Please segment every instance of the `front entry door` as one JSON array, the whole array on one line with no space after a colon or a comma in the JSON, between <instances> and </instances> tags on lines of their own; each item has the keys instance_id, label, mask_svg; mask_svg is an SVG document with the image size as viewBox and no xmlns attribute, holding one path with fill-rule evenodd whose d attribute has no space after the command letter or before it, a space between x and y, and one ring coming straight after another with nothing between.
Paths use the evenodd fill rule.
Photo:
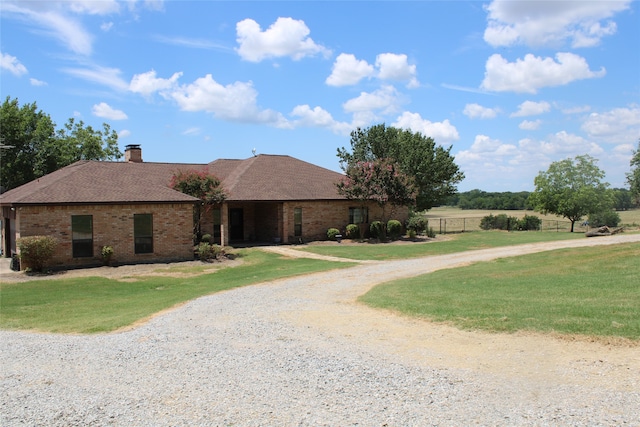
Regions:
<instances>
[{"instance_id":1,"label":"front entry door","mask_svg":"<svg viewBox=\"0 0 640 427\"><path fill-rule=\"evenodd\" d=\"M243 208L231 208L229 211L229 228L230 234L229 236L230 240L244 240L243 217Z\"/></svg>"}]
</instances>

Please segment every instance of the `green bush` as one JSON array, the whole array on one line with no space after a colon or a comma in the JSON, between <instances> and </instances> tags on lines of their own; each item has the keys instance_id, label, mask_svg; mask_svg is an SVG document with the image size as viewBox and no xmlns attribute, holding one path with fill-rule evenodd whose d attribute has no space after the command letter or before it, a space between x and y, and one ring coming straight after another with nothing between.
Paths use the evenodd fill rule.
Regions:
<instances>
[{"instance_id":1,"label":"green bush","mask_svg":"<svg viewBox=\"0 0 640 427\"><path fill-rule=\"evenodd\" d=\"M435 238L436 236L435 230L431 227L429 227L427 231L427 237L431 238Z\"/></svg>"},{"instance_id":2,"label":"green bush","mask_svg":"<svg viewBox=\"0 0 640 427\"><path fill-rule=\"evenodd\" d=\"M358 225L356 224L348 224L346 227L346 237L350 239L356 239L360 238L360 229Z\"/></svg>"},{"instance_id":3,"label":"green bush","mask_svg":"<svg viewBox=\"0 0 640 427\"><path fill-rule=\"evenodd\" d=\"M391 239L395 240L399 238L401 236L402 232L402 226L401 222L397 220L392 219L387 222L387 234Z\"/></svg>"},{"instance_id":4,"label":"green bush","mask_svg":"<svg viewBox=\"0 0 640 427\"><path fill-rule=\"evenodd\" d=\"M482 218L480 226L483 230L513 230L517 229L519 221L516 217L510 217L505 214L501 214L494 216L491 214Z\"/></svg>"},{"instance_id":5,"label":"green bush","mask_svg":"<svg viewBox=\"0 0 640 427\"><path fill-rule=\"evenodd\" d=\"M371 237L377 239L381 239L385 237L384 232L383 225L381 221L373 221L370 225L370 233Z\"/></svg>"},{"instance_id":6,"label":"green bush","mask_svg":"<svg viewBox=\"0 0 640 427\"><path fill-rule=\"evenodd\" d=\"M421 234L428 230L428 220L421 215L412 215L407 221L406 226L407 230L412 230L416 232L416 234Z\"/></svg>"},{"instance_id":7,"label":"green bush","mask_svg":"<svg viewBox=\"0 0 640 427\"><path fill-rule=\"evenodd\" d=\"M197 250L198 256L201 261L209 261L217 259L224 255L224 251L222 247L216 244L212 244L205 242L203 242L198 245Z\"/></svg>"},{"instance_id":8,"label":"green bush","mask_svg":"<svg viewBox=\"0 0 640 427\"><path fill-rule=\"evenodd\" d=\"M30 236L19 238L16 243L20 251L20 259L24 268L27 268L36 271L43 271L44 268L53 255L57 244L57 240L50 236Z\"/></svg>"},{"instance_id":9,"label":"green bush","mask_svg":"<svg viewBox=\"0 0 640 427\"><path fill-rule=\"evenodd\" d=\"M600 226L617 227L621 220L619 215L616 211L612 210L606 210L596 213L589 214L588 219L589 225L592 227L602 227Z\"/></svg>"},{"instance_id":10,"label":"green bush","mask_svg":"<svg viewBox=\"0 0 640 427\"><path fill-rule=\"evenodd\" d=\"M101 254L103 261L104 265L109 265L113 256L114 252L114 250L112 246L111 246L106 245L101 248Z\"/></svg>"},{"instance_id":11,"label":"green bush","mask_svg":"<svg viewBox=\"0 0 640 427\"><path fill-rule=\"evenodd\" d=\"M523 231L535 231L540 230L541 226L542 220L536 216L525 215L523 218L518 221L517 229Z\"/></svg>"},{"instance_id":12,"label":"green bush","mask_svg":"<svg viewBox=\"0 0 640 427\"><path fill-rule=\"evenodd\" d=\"M335 242L337 234L338 235L341 234L339 229L335 228L329 228L327 232L327 236L329 240L334 240Z\"/></svg>"},{"instance_id":13,"label":"green bush","mask_svg":"<svg viewBox=\"0 0 640 427\"><path fill-rule=\"evenodd\" d=\"M201 242L211 243L212 242L212 238L211 234L204 234L201 238Z\"/></svg>"}]
</instances>

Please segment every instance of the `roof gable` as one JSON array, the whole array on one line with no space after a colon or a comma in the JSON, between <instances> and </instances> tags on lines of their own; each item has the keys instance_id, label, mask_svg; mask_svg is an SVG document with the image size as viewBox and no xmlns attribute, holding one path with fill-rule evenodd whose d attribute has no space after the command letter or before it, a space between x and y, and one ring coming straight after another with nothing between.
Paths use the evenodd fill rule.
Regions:
<instances>
[{"instance_id":1,"label":"roof gable","mask_svg":"<svg viewBox=\"0 0 640 427\"><path fill-rule=\"evenodd\" d=\"M286 155L267 155L263 154L243 160L220 159L208 164L208 171L221 179L228 196L228 200L235 201L249 200L262 201L321 200L345 199L338 194L336 185L344 175Z\"/></svg>"}]
</instances>

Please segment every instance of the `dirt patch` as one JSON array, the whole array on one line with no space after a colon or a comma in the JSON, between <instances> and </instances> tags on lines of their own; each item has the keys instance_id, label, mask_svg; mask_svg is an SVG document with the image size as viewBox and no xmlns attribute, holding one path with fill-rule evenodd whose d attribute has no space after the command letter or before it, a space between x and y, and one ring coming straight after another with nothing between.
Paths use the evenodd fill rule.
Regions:
<instances>
[{"instance_id":1,"label":"dirt patch","mask_svg":"<svg viewBox=\"0 0 640 427\"><path fill-rule=\"evenodd\" d=\"M123 281L136 281L139 276L158 276L182 278L191 277L212 273L224 267L234 267L243 263L241 258L237 258L211 262L193 261L128 265L112 267L108 266L62 270L49 273L29 273L10 270L8 262L0 262L0 274L3 282L8 283L23 282L35 280L43 280L62 279L82 277L103 277Z\"/></svg>"}]
</instances>

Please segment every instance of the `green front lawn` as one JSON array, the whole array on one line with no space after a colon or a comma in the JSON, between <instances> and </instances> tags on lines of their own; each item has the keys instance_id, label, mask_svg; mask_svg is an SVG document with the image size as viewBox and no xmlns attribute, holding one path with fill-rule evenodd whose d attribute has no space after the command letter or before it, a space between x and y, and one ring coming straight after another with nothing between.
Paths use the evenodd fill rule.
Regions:
<instances>
[{"instance_id":1,"label":"green front lawn","mask_svg":"<svg viewBox=\"0 0 640 427\"><path fill-rule=\"evenodd\" d=\"M238 287L281 278L338 268L343 268L353 264L307 259L289 259L254 249L239 252L244 261L241 266L222 268L215 272L187 278L160 277L156 276L136 277L134 281L121 281L98 277L89 277L68 279L38 280L21 283L4 283L0 285L0 327L6 329L21 329L65 333L91 333L112 331L132 324L161 311L204 295ZM200 268L194 267L192 272L197 272Z\"/></svg>"},{"instance_id":2,"label":"green front lawn","mask_svg":"<svg viewBox=\"0 0 640 427\"><path fill-rule=\"evenodd\" d=\"M406 244L380 243L339 244L297 247L297 249L319 254L358 260L383 260L402 259L459 252L471 250L540 242L575 239L585 239L584 233L530 232L519 232L483 231L439 236L433 241L423 243L410 243Z\"/></svg>"},{"instance_id":3,"label":"green front lawn","mask_svg":"<svg viewBox=\"0 0 640 427\"><path fill-rule=\"evenodd\" d=\"M478 329L496 332L533 331L546 333L573 334L603 337L620 337L640 341L640 244L634 243L603 247L566 249L479 263L468 267L437 271L426 275L379 285L360 298L362 302L376 308L390 309L408 315L451 324L464 329Z\"/></svg>"}]
</instances>

